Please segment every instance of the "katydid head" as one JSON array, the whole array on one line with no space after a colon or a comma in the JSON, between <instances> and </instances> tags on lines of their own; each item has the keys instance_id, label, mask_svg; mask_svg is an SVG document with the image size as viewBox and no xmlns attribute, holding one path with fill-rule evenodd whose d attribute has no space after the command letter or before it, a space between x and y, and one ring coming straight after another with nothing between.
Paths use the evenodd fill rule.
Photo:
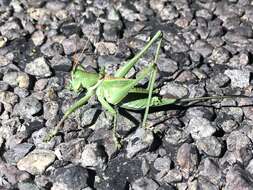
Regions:
<instances>
[{"instance_id":1,"label":"katydid head","mask_svg":"<svg viewBox=\"0 0 253 190\"><path fill-rule=\"evenodd\" d=\"M79 66L78 65L76 69L71 72L71 78L70 85L72 90L76 92L79 92L84 89L88 89L88 88L93 86L98 82L99 78L99 74L95 73L93 73L85 71L83 67Z\"/></svg>"}]
</instances>

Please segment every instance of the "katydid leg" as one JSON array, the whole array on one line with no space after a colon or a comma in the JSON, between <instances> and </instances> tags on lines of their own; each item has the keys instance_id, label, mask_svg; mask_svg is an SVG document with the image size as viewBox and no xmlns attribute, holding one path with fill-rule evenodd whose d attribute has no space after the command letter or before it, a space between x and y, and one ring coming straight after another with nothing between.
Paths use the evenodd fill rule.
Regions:
<instances>
[{"instance_id":1,"label":"katydid leg","mask_svg":"<svg viewBox=\"0 0 253 190\"><path fill-rule=\"evenodd\" d=\"M149 91L147 104L145 110L144 116L142 124L143 127L146 127L146 123L149 111L149 109L151 101L153 91L154 87L154 84L156 79L157 69L156 65L157 65L158 58L161 46L162 39L160 39L158 43L155 56L154 61L152 64L153 64L153 71L151 73L149 82L148 87L148 91Z\"/></svg>"},{"instance_id":2,"label":"katydid leg","mask_svg":"<svg viewBox=\"0 0 253 190\"><path fill-rule=\"evenodd\" d=\"M158 31L152 39L146 44L142 50L138 53L130 60L126 62L124 66L120 67L119 70L117 70L114 76L117 77L121 78L125 77L125 76L130 70L133 66L133 65L137 63L140 59L148 50L153 43L158 39L162 37L162 32L160 31Z\"/></svg>"},{"instance_id":3,"label":"katydid leg","mask_svg":"<svg viewBox=\"0 0 253 190\"><path fill-rule=\"evenodd\" d=\"M112 114L113 118L113 137L115 144L118 149L121 147L120 138L117 133L116 129L117 125L117 111L105 100L102 90L98 88L96 92L97 96L97 97L103 108L104 108L110 112Z\"/></svg>"},{"instance_id":4,"label":"katydid leg","mask_svg":"<svg viewBox=\"0 0 253 190\"><path fill-rule=\"evenodd\" d=\"M90 98L93 94L94 96L94 90L88 90L85 96L83 97L72 105L65 113L63 117L54 129L52 129L44 139L43 141L46 142L50 141L59 131L59 130L61 127L63 123L69 115L77 109L81 107L82 106L87 103L87 102Z\"/></svg>"},{"instance_id":5,"label":"katydid leg","mask_svg":"<svg viewBox=\"0 0 253 190\"><path fill-rule=\"evenodd\" d=\"M157 69L155 65L153 66L155 67L151 74L148 87L149 92L148 97L147 104L145 110L143 119L142 123L142 127L146 127L147 116L148 116L150 104L151 102L152 94L153 90L156 77Z\"/></svg>"}]
</instances>

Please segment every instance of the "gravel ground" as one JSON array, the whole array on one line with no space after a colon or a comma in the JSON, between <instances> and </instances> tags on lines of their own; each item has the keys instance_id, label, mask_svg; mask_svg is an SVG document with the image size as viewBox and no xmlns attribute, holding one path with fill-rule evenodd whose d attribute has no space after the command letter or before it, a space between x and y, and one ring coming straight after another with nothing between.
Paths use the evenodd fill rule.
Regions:
<instances>
[{"instance_id":1,"label":"gravel ground","mask_svg":"<svg viewBox=\"0 0 253 190\"><path fill-rule=\"evenodd\" d=\"M110 75L117 70L122 62L131 57L142 48L150 36L161 30L164 38L158 65L159 72L157 82L161 96L194 97L234 94L252 96L253 46L253 4L251 0L169 0L110 0L75 0L71 1L65 0L0 0L0 161L0 190L6 190L129 190L220 190L253 190L253 118L252 99L228 99L203 102L191 105L169 106L163 109L154 110L149 116L148 123L156 132L139 128L143 113L120 110L117 132L123 137L123 148L116 150L112 137L112 116L103 110L96 99L92 98L88 104L75 112L66 120L60 134L47 143L42 140L48 132L53 129L69 106L84 94L78 95L67 88L70 78L70 72L74 61L73 56L79 57L79 62L89 71L99 71L103 66ZM145 57L130 72L127 76L132 77L149 62L155 51L155 46L150 49ZM143 80L140 84L145 84L148 80Z\"/></svg>"}]
</instances>

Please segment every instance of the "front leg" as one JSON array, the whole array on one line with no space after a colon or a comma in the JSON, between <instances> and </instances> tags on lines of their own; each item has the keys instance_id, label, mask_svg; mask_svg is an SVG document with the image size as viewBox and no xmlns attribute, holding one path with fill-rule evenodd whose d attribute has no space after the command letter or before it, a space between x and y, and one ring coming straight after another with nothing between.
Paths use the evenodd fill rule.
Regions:
<instances>
[{"instance_id":1,"label":"front leg","mask_svg":"<svg viewBox=\"0 0 253 190\"><path fill-rule=\"evenodd\" d=\"M121 146L120 138L116 131L117 123L117 112L105 99L102 91L101 88L98 88L96 92L97 97L103 108L104 108L110 112L112 114L113 118L113 138L117 149L120 149L122 145Z\"/></svg>"},{"instance_id":2,"label":"front leg","mask_svg":"<svg viewBox=\"0 0 253 190\"><path fill-rule=\"evenodd\" d=\"M95 92L93 91L95 90L88 90L85 96L83 97L72 105L65 113L63 117L55 128L51 130L43 140L45 142L49 142L59 131L63 123L71 113L85 104L86 104L86 103Z\"/></svg>"}]
</instances>

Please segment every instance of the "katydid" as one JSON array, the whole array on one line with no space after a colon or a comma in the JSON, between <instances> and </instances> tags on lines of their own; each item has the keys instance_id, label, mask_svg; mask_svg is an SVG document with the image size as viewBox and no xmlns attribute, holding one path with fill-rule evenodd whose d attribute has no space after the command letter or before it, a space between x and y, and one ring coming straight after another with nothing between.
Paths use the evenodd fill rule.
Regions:
<instances>
[{"instance_id":1,"label":"katydid","mask_svg":"<svg viewBox=\"0 0 253 190\"><path fill-rule=\"evenodd\" d=\"M86 90L86 95L79 100L66 111L63 117L55 128L46 136L45 141L49 141L52 137L56 135L64 121L70 114L88 102L89 99L94 95L96 95L103 108L108 111L113 115L113 136L117 146L120 146L116 132L117 118L117 112L114 107L116 105L123 108L131 110L140 110L145 109L144 118L143 116L142 126L145 127L148 114L150 107L154 107L199 100L217 99L237 97L242 97L240 96L214 96L208 97L186 98L163 98L153 94L155 94L154 84L156 77L157 69L156 65L158 58L162 40L162 32L158 31L147 43L144 48L115 72L114 76L108 76L105 72L95 73L88 72L81 66L74 67L71 73L71 79L70 84L73 91L78 92L84 89ZM136 75L136 79L131 79L125 78L130 70L156 41L158 43L154 59L149 64L149 65ZM144 88L136 87L140 81L149 76L148 88ZM128 99L128 96L134 92L136 99ZM142 98L139 94L146 94L146 97Z\"/></svg>"}]
</instances>

